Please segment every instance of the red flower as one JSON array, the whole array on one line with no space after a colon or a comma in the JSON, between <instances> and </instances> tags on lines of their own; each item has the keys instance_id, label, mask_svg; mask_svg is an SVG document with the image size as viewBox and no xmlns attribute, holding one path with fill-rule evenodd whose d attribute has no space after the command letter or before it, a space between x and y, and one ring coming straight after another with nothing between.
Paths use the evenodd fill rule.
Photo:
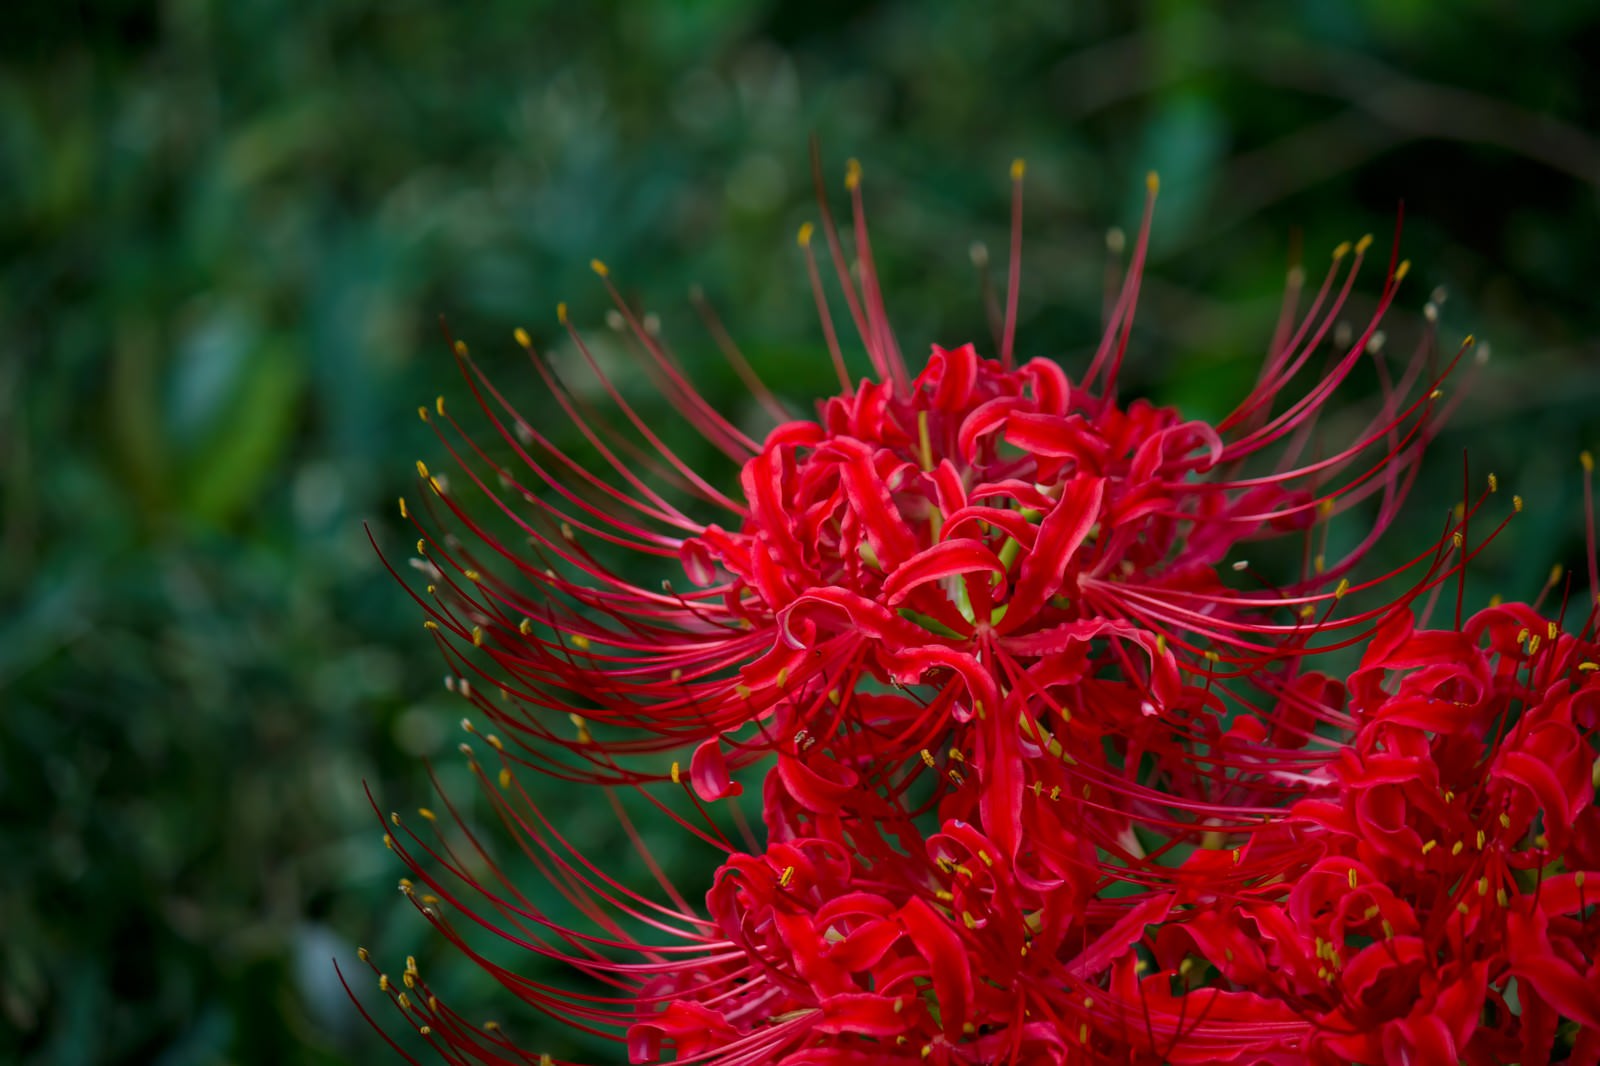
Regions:
<instances>
[{"instance_id":1,"label":"red flower","mask_svg":"<svg viewBox=\"0 0 1600 1066\"><path fill-rule=\"evenodd\" d=\"M619 295L616 301L653 374L692 427L743 465L737 494L724 494L673 453L590 359L622 425L603 425L535 354L533 363L559 406L594 445L602 467L584 468L508 404L457 345L469 389L522 468L499 466L444 415L423 411L472 480L529 539L531 557L499 541L436 475L427 479L456 523L482 547L432 534L413 508L433 593L421 598L443 643L480 646L494 662L460 656L463 676L479 675L510 701L476 700L530 764L561 776L615 782L666 776L659 762L616 764L617 757L721 743L736 769L802 732L815 739L858 720L878 731L883 748L910 758L990 707L1036 663L1066 655L1084 675L1122 671L1145 692L1136 714L1160 714L1173 702L1178 668L1202 674L1278 660L1315 630L1358 629L1372 617L1325 618L1361 557L1392 520L1437 417L1435 385L1414 360L1364 430L1316 462L1297 459L1327 397L1359 363L1407 265L1390 266L1375 316L1310 384L1302 384L1366 257L1369 241L1339 249L1320 289L1296 324L1293 299L1255 389L1216 428L1117 394L1116 379L1133 320L1150 218L1148 210L1097 358L1078 382L1045 358L1013 368L1014 304L995 360L972 347L939 348L914 378L901 358L878 293L855 170L851 170L862 284L857 291L829 216L823 217L843 293L879 380L852 380L834 344L841 394L820 404L816 421L784 421L758 445L711 408ZM1307 529L1374 495L1382 498L1372 532L1339 560L1310 559L1301 577L1275 586L1223 559L1245 543ZM856 695L867 681L926 686L931 701L923 716L889 725L867 721ZM679 559L696 590L636 585L602 562L600 547ZM727 522L703 525L670 500L674 492L724 510ZM578 713L590 726L576 741L565 719ZM1008 722L1008 749L1030 723ZM568 323L571 342L588 355L581 335Z\"/></svg>"},{"instance_id":2,"label":"red flower","mask_svg":"<svg viewBox=\"0 0 1600 1066\"><path fill-rule=\"evenodd\" d=\"M1161 1046L1172 1061L1493 1063L1550 1061L1558 1017L1579 1025L1574 1061L1595 1062L1600 1054L1600 925L1592 919L1585 884L1600 873L1586 864L1596 845L1591 770L1600 752L1593 618L1581 640L1563 633L1528 606L1508 605L1479 613L1458 630L1418 631L1402 610L1379 629L1350 683L1354 734L1329 763L1334 780L1294 806L1285 828L1313 858L1303 863L1283 862L1275 876L1247 895L1209 895L1197 884L1195 908L1177 911L1157 939L1158 972L1141 980L1119 973L1120 1013L1153 1018L1145 1043ZM1168 978L1181 973L1193 990L1174 996Z\"/></svg>"},{"instance_id":3,"label":"red flower","mask_svg":"<svg viewBox=\"0 0 1600 1066\"><path fill-rule=\"evenodd\" d=\"M492 776L468 753L504 824L546 884L526 889L471 834L389 837L420 883L405 889L442 932L533 1009L627 1043L632 1060L808 1064L1327 1061L1502 1047L1514 1037L1536 1052L1553 1017L1580 1018L1593 974L1586 913L1564 886L1548 903L1517 880L1546 867L1512 845L1539 824L1564 857L1594 847L1592 810L1575 777L1593 741L1592 703L1508 719L1507 701L1534 691L1504 664L1502 613L1455 634L1414 633L1401 616L1471 558L1454 552L1481 498L1405 568L1351 586L1356 566L1394 518L1441 412L1423 348L1386 389L1367 426L1317 460L1301 459L1323 404L1361 361L1407 265L1390 261L1374 317L1313 371L1371 243L1342 248L1302 317L1297 273L1261 377L1237 409L1213 427L1117 393L1145 256L1155 182L1124 283L1093 363L1077 382L1051 360L1014 360L1021 166L1017 166L1009 308L994 359L969 346L938 348L914 376L886 319L852 163L855 274L824 202L824 235L873 376L857 382L847 370L810 248L810 226L800 234L841 392L794 421L732 355L778 423L759 444L713 410L596 264L653 377L692 427L741 466L738 492L725 492L676 454L609 380L562 309L559 317L616 410L608 421L567 388L517 331L549 393L600 458L588 469L510 405L456 344L467 385L517 467L499 464L438 405L422 414L499 516L478 516L441 476L426 472L446 535L414 510L431 627L495 751ZM617 880L521 791L515 771L529 767L565 780L629 789L725 856L702 909L664 877L614 792L615 808L660 887L646 894ZM526 1061L505 1036L454 1015L410 966L394 999L427 1040L453 1061ZM1490 813L1501 814L1505 847L1470 869L1495 893L1459 910L1468 869L1415 861ZM472 927L585 974L602 992L538 985L482 948ZM737 797L759 762L765 839L733 844L712 804ZM1281 534L1306 539L1302 572L1275 585L1232 554ZM1338 560L1315 552L1313 528L1376 496L1373 530ZM1371 639L1366 661L1347 685L1312 669L1317 655ZM653 558L685 574L645 588L607 562L621 552ZM1482 1023L1510 977L1526 988L1527 1021ZM1405 573L1397 603L1350 611L1336 604ZM1465 773L1476 782L1455 808L1436 793ZM507 521L529 542L524 553L491 532Z\"/></svg>"}]
</instances>

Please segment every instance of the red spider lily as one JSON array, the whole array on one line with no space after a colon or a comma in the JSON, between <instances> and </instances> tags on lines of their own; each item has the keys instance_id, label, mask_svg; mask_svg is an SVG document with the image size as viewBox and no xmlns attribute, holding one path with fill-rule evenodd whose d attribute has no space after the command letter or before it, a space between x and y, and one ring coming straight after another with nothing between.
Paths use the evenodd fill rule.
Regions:
<instances>
[{"instance_id":1,"label":"red spider lily","mask_svg":"<svg viewBox=\"0 0 1600 1066\"><path fill-rule=\"evenodd\" d=\"M518 331L552 397L601 458L598 470L581 465L510 404L457 344L467 385L517 466L499 464L444 411L422 411L471 480L527 539L531 553L504 543L420 463L445 512L477 545L431 533L415 510L430 595L419 597L446 652L523 762L566 779L622 783L666 776L664 762L627 758L698 745L690 776L706 800L732 787L726 773L776 748L861 725L888 751L908 758L953 739L1014 765L1040 726L1010 709L988 731L975 727L1018 684L1044 691L1083 676L1122 674L1143 692L1132 717L1167 713L1184 673L1207 679L1281 662L1314 639L1358 639L1377 613L1331 616L1358 562L1393 520L1440 415L1437 387L1462 354L1429 375L1429 338L1394 381L1378 359L1386 393L1368 425L1318 460L1302 459L1322 406L1368 351L1408 264L1391 261L1374 314L1354 338L1317 364L1371 244L1343 245L1303 314L1296 271L1268 358L1252 392L1215 428L1141 401L1121 404L1115 386L1132 327L1156 186L1096 357L1079 382L1045 358L1013 366L1022 168L1016 167L1012 283L998 359L983 359L974 347L937 348L919 375L908 370L887 320L868 241L857 168L851 168L858 289L824 202L824 227L846 302L877 379L855 381L846 370L805 228L801 236L842 390L809 421L784 421L757 444L695 394L673 354L643 325L596 263L652 374L691 427L742 465L738 494L724 494L673 452L608 378L562 310L569 337L615 405L621 425L604 421L563 384ZM1228 553L1284 532L1307 537L1304 573L1274 585ZM1311 547L1313 527L1376 495L1372 529L1344 557L1329 561ZM587 545L679 560L694 589L638 586ZM883 684L916 687L926 703L920 715L880 722L858 694ZM723 524L697 521L675 496L726 512ZM575 738L565 720L575 714L585 721Z\"/></svg>"},{"instance_id":2,"label":"red spider lily","mask_svg":"<svg viewBox=\"0 0 1600 1066\"><path fill-rule=\"evenodd\" d=\"M1578 1026L1569 1062L1600 1062L1600 922L1592 912L1600 831L1592 767L1600 766L1600 685L1594 615L1575 638L1525 604L1482 611L1457 630L1416 631L1409 612L1396 612L1374 638L1350 683L1354 735L1331 765L1334 780L1292 808L1288 821L1309 861L1281 864L1273 879L1252 893L1202 896L1193 909L1177 908L1157 939L1158 972L1140 979L1126 962L1114 981L1121 1016L1153 1019L1145 1035L1172 1062L1548 1063L1561 1019ZM1186 987L1174 995L1172 976Z\"/></svg>"},{"instance_id":3,"label":"red spider lily","mask_svg":"<svg viewBox=\"0 0 1600 1066\"><path fill-rule=\"evenodd\" d=\"M1480 772L1504 678L1466 653L1493 624L1434 641L1458 658L1418 667L1434 645L1396 621L1471 561L1466 533L1489 494L1461 507L1440 539L1395 571L1353 584L1357 565L1395 517L1443 411L1438 387L1467 348L1430 371L1432 334L1396 375L1384 365L1376 328L1407 268L1391 256L1375 311L1357 337L1323 352L1371 245L1342 246L1305 311L1296 271L1267 360L1252 392L1215 427L1117 393L1148 242L1156 183L1096 357L1076 383L1051 360L1014 360L1023 169L1015 167L1011 276L997 359L939 346L913 375L887 321L852 163L854 272L824 202L823 229L872 377L848 373L805 227L800 238L841 390L809 420L790 420L734 350L729 357L780 422L758 444L693 391L678 361L596 267L651 374L691 427L740 465L739 491L728 494L673 451L609 379L562 308L559 317L616 411L596 412L518 335L545 387L600 460L588 468L513 407L456 343L464 379L500 443L482 447L439 404L422 412L494 511L481 516L426 466L432 523L410 507L428 592L418 595L463 694L497 732L467 728L495 750L496 773L471 765L542 887L525 889L449 806L457 831L387 838L414 873L402 886L440 931L530 1007L626 1044L632 1059L784 1064L1286 1061L1475 1045L1484 997L1510 974L1531 989L1533 1020L1568 1018L1591 977L1574 956L1585 911L1500 906L1499 943L1524 921L1501 969L1470 951L1439 961L1466 919L1433 919L1434 898L1393 897L1352 926L1330 876L1379 879L1410 838L1393 798L1357 795L1368 762L1401 752L1451 773ZM520 768L603 787L660 891L626 885L536 805L515 776ZM1534 729L1488 777L1542 805L1559 792L1572 825L1559 847L1593 847L1572 774L1594 728ZM536 1062L502 1032L462 1019L409 967L390 996L433 1047L450 1062ZM723 854L704 908L692 905L653 860L628 808L674 822ZM1384 387L1376 412L1345 445L1307 460L1318 414L1341 382L1370 358ZM1335 991L1316 965L1335 936L1372 938L1373 920L1399 929ZM736 846L713 805L742 793L739 773L761 761L763 828ZM1274 584L1234 553L1286 534L1305 540L1301 571ZM506 966L484 937L577 970L590 991L549 987ZM1371 501L1372 530L1341 558L1325 560L1316 538L1338 514ZM608 561L620 552L655 557L685 576L646 589ZM1316 656L1370 640L1368 667L1344 683L1315 670ZM1428 699L1468 704L1457 740L1434 745ZM1380 606L1345 596L1394 584ZM507 522L527 541L512 547L490 528ZM1391 699L1383 674L1415 667Z\"/></svg>"}]
</instances>

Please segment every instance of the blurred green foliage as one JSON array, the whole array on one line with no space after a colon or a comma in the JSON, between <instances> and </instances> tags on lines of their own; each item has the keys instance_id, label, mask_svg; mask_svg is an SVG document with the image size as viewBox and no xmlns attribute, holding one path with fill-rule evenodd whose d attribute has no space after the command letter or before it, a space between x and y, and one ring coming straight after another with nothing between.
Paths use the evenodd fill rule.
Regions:
<instances>
[{"instance_id":1,"label":"blurred green foliage","mask_svg":"<svg viewBox=\"0 0 1600 1066\"><path fill-rule=\"evenodd\" d=\"M1132 377L1159 398L1215 415L1247 384L1268 335L1291 246L1313 269L1336 241L1374 230L1386 241L1402 199L1413 281L1390 323L1390 344L1415 343L1428 290L1445 285L1444 336L1477 332L1496 352L1443 442L1391 550L1397 558L1433 533L1439 511L1459 495L1462 449L1531 504L1484 561L1475 592L1532 595L1552 562L1581 555L1576 451L1596 443L1600 126L1600 5L1372 0L1228 4L1226 17L1178 0L923 4L714 0L685 4L267 0L67 3L11 6L0 55L0 761L0 1059L28 1063L333 1063L383 1060L383 1047L349 1007L328 963L365 939L392 962L414 952L474 1007L494 1013L503 1001L459 966L432 966L440 946L402 899L362 782L388 805L428 801L419 757L449 752L454 714L423 632L366 539L405 551L393 505L418 455L439 456L411 411L453 380L433 319L442 311L509 391L539 412L540 394L508 337L520 322L548 341L557 298L598 329L605 300L584 266L596 254L610 262L630 295L655 309L718 405L743 417L749 409L682 298L700 282L750 356L784 394L803 400L830 380L791 233L811 213L806 139L815 130L832 162L861 157L891 306L907 350L987 336L968 245L1004 248L1008 160L1030 160L1022 348L1078 364L1098 325L1106 226L1134 224L1146 168L1165 179ZM576 833L602 851L627 849L606 808L575 810ZM663 838L660 851L690 886L706 874ZM567 1037L523 1032L558 1053Z\"/></svg>"}]
</instances>

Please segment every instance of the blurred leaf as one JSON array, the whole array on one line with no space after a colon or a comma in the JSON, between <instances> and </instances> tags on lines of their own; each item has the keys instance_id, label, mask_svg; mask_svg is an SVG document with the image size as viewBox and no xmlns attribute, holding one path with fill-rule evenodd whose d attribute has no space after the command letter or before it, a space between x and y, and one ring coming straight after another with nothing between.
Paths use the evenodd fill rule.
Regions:
<instances>
[{"instance_id":1,"label":"blurred leaf","mask_svg":"<svg viewBox=\"0 0 1600 1066\"><path fill-rule=\"evenodd\" d=\"M289 342L281 340L259 346L242 377L231 407L210 433L209 446L197 450L193 472L187 483L186 508L191 516L211 523L223 522L248 501L256 498L273 473L288 443L302 399L303 376Z\"/></svg>"}]
</instances>

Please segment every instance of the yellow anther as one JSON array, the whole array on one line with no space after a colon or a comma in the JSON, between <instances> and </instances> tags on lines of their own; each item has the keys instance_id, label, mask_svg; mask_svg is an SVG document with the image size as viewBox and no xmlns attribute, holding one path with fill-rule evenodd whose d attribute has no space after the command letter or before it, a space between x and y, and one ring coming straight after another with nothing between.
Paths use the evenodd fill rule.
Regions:
<instances>
[{"instance_id":1,"label":"yellow anther","mask_svg":"<svg viewBox=\"0 0 1600 1066\"><path fill-rule=\"evenodd\" d=\"M1338 600L1342 599L1348 592L1350 588L1350 583L1348 578L1343 578L1339 583L1334 592L1334 598Z\"/></svg>"},{"instance_id":2,"label":"yellow anther","mask_svg":"<svg viewBox=\"0 0 1600 1066\"><path fill-rule=\"evenodd\" d=\"M512 783L512 776L509 768L503 768L499 771L498 778L500 787L504 790L509 790Z\"/></svg>"},{"instance_id":3,"label":"yellow anther","mask_svg":"<svg viewBox=\"0 0 1600 1066\"><path fill-rule=\"evenodd\" d=\"M418 1031L420 1035L427 1037L431 1035L432 1031L431 1027L425 1024L419 1027Z\"/></svg>"},{"instance_id":4,"label":"yellow anther","mask_svg":"<svg viewBox=\"0 0 1600 1066\"><path fill-rule=\"evenodd\" d=\"M412 972L407 972L402 975L402 980L407 989L414 989L416 985L416 977Z\"/></svg>"},{"instance_id":5,"label":"yellow anther","mask_svg":"<svg viewBox=\"0 0 1600 1066\"><path fill-rule=\"evenodd\" d=\"M1496 474L1492 472L1488 476L1488 485L1490 493L1497 492L1498 488L1498 480Z\"/></svg>"},{"instance_id":6,"label":"yellow anther","mask_svg":"<svg viewBox=\"0 0 1600 1066\"><path fill-rule=\"evenodd\" d=\"M1350 888L1353 889L1357 888L1358 884L1358 878L1357 871L1353 868L1347 872L1347 878Z\"/></svg>"},{"instance_id":7,"label":"yellow anther","mask_svg":"<svg viewBox=\"0 0 1600 1066\"><path fill-rule=\"evenodd\" d=\"M493 1032L498 1032L501 1028L498 1022L491 1020L484 1023L483 1027L486 1031Z\"/></svg>"},{"instance_id":8,"label":"yellow anther","mask_svg":"<svg viewBox=\"0 0 1600 1066\"><path fill-rule=\"evenodd\" d=\"M976 928L977 924L976 920L970 911L962 911L962 920L967 929L971 930Z\"/></svg>"},{"instance_id":9,"label":"yellow anther","mask_svg":"<svg viewBox=\"0 0 1600 1066\"><path fill-rule=\"evenodd\" d=\"M434 811L426 807L419 807L418 812L419 816L430 822L437 822L437 817Z\"/></svg>"},{"instance_id":10,"label":"yellow anther","mask_svg":"<svg viewBox=\"0 0 1600 1066\"><path fill-rule=\"evenodd\" d=\"M1452 845L1451 854L1453 856L1459 856L1464 849L1464 841L1457 841Z\"/></svg>"},{"instance_id":11,"label":"yellow anther","mask_svg":"<svg viewBox=\"0 0 1600 1066\"><path fill-rule=\"evenodd\" d=\"M392 824L398 827L401 823L401 819L397 812L391 812L390 816Z\"/></svg>"},{"instance_id":12,"label":"yellow anther","mask_svg":"<svg viewBox=\"0 0 1600 1066\"><path fill-rule=\"evenodd\" d=\"M791 865L785 867L780 876L779 881L779 885L785 888L789 887L793 879L795 871L795 867Z\"/></svg>"},{"instance_id":13,"label":"yellow anther","mask_svg":"<svg viewBox=\"0 0 1600 1066\"><path fill-rule=\"evenodd\" d=\"M380 990L386 992L390 991L391 984L387 975L385 974L380 974L379 983Z\"/></svg>"},{"instance_id":14,"label":"yellow anther","mask_svg":"<svg viewBox=\"0 0 1600 1066\"><path fill-rule=\"evenodd\" d=\"M472 643L478 647L482 647L484 636L482 626L474 626L471 632Z\"/></svg>"},{"instance_id":15,"label":"yellow anther","mask_svg":"<svg viewBox=\"0 0 1600 1066\"><path fill-rule=\"evenodd\" d=\"M934 767L936 763L934 758L928 749L924 748L920 753L922 759L925 765L930 768Z\"/></svg>"},{"instance_id":16,"label":"yellow anther","mask_svg":"<svg viewBox=\"0 0 1600 1066\"><path fill-rule=\"evenodd\" d=\"M1164 656L1167 652L1167 642L1165 634L1158 634L1156 638L1155 645L1157 654Z\"/></svg>"},{"instance_id":17,"label":"yellow anther","mask_svg":"<svg viewBox=\"0 0 1600 1066\"><path fill-rule=\"evenodd\" d=\"M513 332L513 337L517 344L525 349L531 349L532 345L531 337L525 329L521 327L516 327Z\"/></svg>"},{"instance_id":18,"label":"yellow anther","mask_svg":"<svg viewBox=\"0 0 1600 1066\"><path fill-rule=\"evenodd\" d=\"M1350 241L1344 241L1337 245L1333 250L1332 257L1335 261L1339 260L1349 253L1351 246Z\"/></svg>"},{"instance_id":19,"label":"yellow anther","mask_svg":"<svg viewBox=\"0 0 1600 1066\"><path fill-rule=\"evenodd\" d=\"M1381 927L1384 934L1385 938L1390 939L1394 938L1394 928L1389 920L1385 919L1381 921Z\"/></svg>"},{"instance_id":20,"label":"yellow anther","mask_svg":"<svg viewBox=\"0 0 1600 1066\"><path fill-rule=\"evenodd\" d=\"M1511 820L1506 812L1501 812L1499 816L1499 821L1502 827L1502 828L1509 829L1511 825Z\"/></svg>"},{"instance_id":21,"label":"yellow anther","mask_svg":"<svg viewBox=\"0 0 1600 1066\"><path fill-rule=\"evenodd\" d=\"M423 460L416 460L416 468L419 476L425 479L429 477L428 469Z\"/></svg>"},{"instance_id":22,"label":"yellow anther","mask_svg":"<svg viewBox=\"0 0 1600 1066\"><path fill-rule=\"evenodd\" d=\"M1496 890L1496 900L1498 905L1503 908L1508 905L1509 899L1506 891L1503 887Z\"/></svg>"},{"instance_id":23,"label":"yellow anther","mask_svg":"<svg viewBox=\"0 0 1600 1066\"><path fill-rule=\"evenodd\" d=\"M1523 498L1519 495L1513 495L1513 507L1514 511L1520 513L1523 509Z\"/></svg>"},{"instance_id":24,"label":"yellow anther","mask_svg":"<svg viewBox=\"0 0 1600 1066\"><path fill-rule=\"evenodd\" d=\"M531 620L527 618L523 618L519 624L518 629L520 634L526 636L530 635L532 630L532 625Z\"/></svg>"},{"instance_id":25,"label":"yellow anther","mask_svg":"<svg viewBox=\"0 0 1600 1066\"><path fill-rule=\"evenodd\" d=\"M459 357L466 358L469 354L469 350L467 345L464 341L456 340L453 346L454 353Z\"/></svg>"},{"instance_id":26,"label":"yellow anther","mask_svg":"<svg viewBox=\"0 0 1600 1066\"><path fill-rule=\"evenodd\" d=\"M370 960L370 951L364 947L358 947L358 957L362 962L366 962Z\"/></svg>"},{"instance_id":27,"label":"yellow anther","mask_svg":"<svg viewBox=\"0 0 1600 1066\"><path fill-rule=\"evenodd\" d=\"M1480 896L1487 896L1489 885L1487 877L1480 877L1477 882L1477 891Z\"/></svg>"},{"instance_id":28,"label":"yellow anther","mask_svg":"<svg viewBox=\"0 0 1600 1066\"><path fill-rule=\"evenodd\" d=\"M588 637L582 634L573 634L570 639L573 646L580 650L588 650L591 646L592 642Z\"/></svg>"},{"instance_id":29,"label":"yellow anther","mask_svg":"<svg viewBox=\"0 0 1600 1066\"><path fill-rule=\"evenodd\" d=\"M1594 459L1592 454L1589 450L1585 450L1580 453L1580 462L1585 473L1592 473L1594 469Z\"/></svg>"},{"instance_id":30,"label":"yellow anther","mask_svg":"<svg viewBox=\"0 0 1600 1066\"><path fill-rule=\"evenodd\" d=\"M427 551L427 543L425 539L419 538L416 544L416 550L418 555L425 555Z\"/></svg>"},{"instance_id":31,"label":"yellow anther","mask_svg":"<svg viewBox=\"0 0 1600 1066\"><path fill-rule=\"evenodd\" d=\"M399 508L399 512L402 518L409 519L409 514L406 500L403 496L398 498Z\"/></svg>"},{"instance_id":32,"label":"yellow anther","mask_svg":"<svg viewBox=\"0 0 1600 1066\"><path fill-rule=\"evenodd\" d=\"M1370 234L1365 234L1355 243L1355 250L1357 254L1364 254L1370 246L1374 237Z\"/></svg>"},{"instance_id":33,"label":"yellow anther","mask_svg":"<svg viewBox=\"0 0 1600 1066\"><path fill-rule=\"evenodd\" d=\"M500 738L495 734L486 734L484 738L488 743L498 751L504 751L505 747Z\"/></svg>"},{"instance_id":34,"label":"yellow anther","mask_svg":"<svg viewBox=\"0 0 1600 1066\"><path fill-rule=\"evenodd\" d=\"M568 323L568 312L566 302L560 302L557 306L557 316L560 323L564 325Z\"/></svg>"},{"instance_id":35,"label":"yellow anther","mask_svg":"<svg viewBox=\"0 0 1600 1066\"><path fill-rule=\"evenodd\" d=\"M1582 889L1585 884L1585 871L1577 871L1574 876L1574 882L1576 887Z\"/></svg>"},{"instance_id":36,"label":"yellow anther","mask_svg":"<svg viewBox=\"0 0 1600 1066\"><path fill-rule=\"evenodd\" d=\"M402 992L397 995L397 1005L403 1010L411 1010L412 1004L406 993Z\"/></svg>"},{"instance_id":37,"label":"yellow anther","mask_svg":"<svg viewBox=\"0 0 1600 1066\"><path fill-rule=\"evenodd\" d=\"M861 180L861 165L856 158L847 159L845 185L847 190L853 191L858 188Z\"/></svg>"},{"instance_id":38,"label":"yellow anther","mask_svg":"<svg viewBox=\"0 0 1600 1066\"><path fill-rule=\"evenodd\" d=\"M432 620L425 620L423 623L424 628L433 631L437 631L439 627L437 622Z\"/></svg>"},{"instance_id":39,"label":"yellow anther","mask_svg":"<svg viewBox=\"0 0 1600 1066\"><path fill-rule=\"evenodd\" d=\"M1394 282L1398 283L1404 279L1409 272L1411 264L1409 260L1402 260L1398 265L1394 274Z\"/></svg>"},{"instance_id":40,"label":"yellow anther","mask_svg":"<svg viewBox=\"0 0 1600 1066\"><path fill-rule=\"evenodd\" d=\"M797 238L797 243L801 248L809 247L814 231L814 224L808 221L801 224L798 231Z\"/></svg>"},{"instance_id":41,"label":"yellow anther","mask_svg":"<svg viewBox=\"0 0 1600 1066\"><path fill-rule=\"evenodd\" d=\"M1018 181L1022 179L1025 173L1026 165L1025 160L1021 158L1017 158L1011 163L1010 172L1011 180Z\"/></svg>"},{"instance_id":42,"label":"yellow anther","mask_svg":"<svg viewBox=\"0 0 1600 1066\"><path fill-rule=\"evenodd\" d=\"M670 770L670 775L671 781L675 784L681 783L681 769L679 761L673 761Z\"/></svg>"},{"instance_id":43,"label":"yellow anther","mask_svg":"<svg viewBox=\"0 0 1600 1066\"><path fill-rule=\"evenodd\" d=\"M1421 850L1422 854L1426 855L1438 846L1438 840L1430 839L1423 844Z\"/></svg>"},{"instance_id":44,"label":"yellow anther","mask_svg":"<svg viewBox=\"0 0 1600 1066\"><path fill-rule=\"evenodd\" d=\"M435 406L438 414L443 418L445 415L445 404L444 397L441 395L437 397Z\"/></svg>"},{"instance_id":45,"label":"yellow anther","mask_svg":"<svg viewBox=\"0 0 1600 1066\"><path fill-rule=\"evenodd\" d=\"M1547 586L1554 586L1559 582L1564 572L1562 565L1558 563L1553 566L1547 581Z\"/></svg>"},{"instance_id":46,"label":"yellow anther","mask_svg":"<svg viewBox=\"0 0 1600 1066\"><path fill-rule=\"evenodd\" d=\"M1153 196L1159 192L1160 180L1158 173L1152 169L1146 176L1146 185L1148 193Z\"/></svg>"}]
</instances>

